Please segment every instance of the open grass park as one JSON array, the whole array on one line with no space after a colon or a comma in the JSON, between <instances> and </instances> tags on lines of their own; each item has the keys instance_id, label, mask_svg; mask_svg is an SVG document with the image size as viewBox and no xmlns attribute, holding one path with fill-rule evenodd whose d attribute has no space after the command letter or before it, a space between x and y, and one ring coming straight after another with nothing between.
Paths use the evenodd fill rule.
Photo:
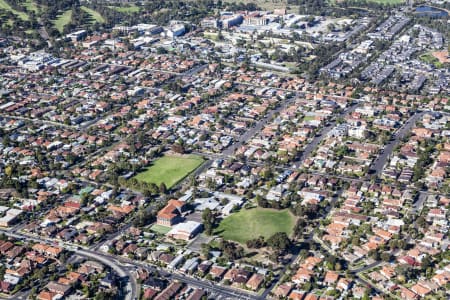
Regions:
<instances>
[{"instance_id":1,"label":"open grass park","mask_svg":"<svg viewBox=\"0 0 450 300\"><path fill-rule=\"evenodd\" d=\"M140 11L142 9L138 6L134 5L130 4L132 5L122 6L110 6L108 7L122 13L135 13Z\"/></svg>"},{"instance_id":2,"label":"open grass park","mask_svg":"<svg viewBox=\"0 0 450 300\"><path fill-rule=\"evenodd\" d=\"M0 0L0 9L8 11L10 11L14 14L16 15L21 19L25 21L29 20L29 16L25 13L14 9L10 6L10 4L3 0Z\"/></svg>"},{"instance_id":3,"label":"open grass park","mask_svg":"<svg viewBox=\"0 0 450 300\"><path fill-rule=\"evenodd\" d=\"M260 208L253 208L251 209L244 209L224 219L215 230L215 234L219 235L225 239L235 241L240 243L244 243L249 240L262 236L266 239L278 232L284 232L291 236L295 223L295 217L287 210L280 210Z\"/></svg>"},{"instance_id":4,"label":"open grass park","mask_svg":"<svg viewBox=\"0 0 450 300\"><path fill-rule=\"evenodd\" d=\"M148 167L142 172L138 173L135 177L137 180L149 183L154 183L159 186L162 182L165 184L167 188L170 188L191 173L203 163L203 159L201 157L192 155L188 156L172 156L166 155L154 161L153 164Z\"/></svg>"},{"instance_id":5,"label":"open grass park","mask_svg":"<svg viewBox=\"0 0 450 300\"><path fill-rule=\"evenodd\" d=\"M68 10L66 11L57 17L58 18L54 21L54 25L55 27L59 32L63 32L64 26L68 24L71 20L72 14L72 10Z\"/></svg>"},{"instance_id":6,"label":"open grass park","mask_svg":"<svg viewBox=\"0 0 450 300\"><path fill-rule=\"evenodd\" d=\"M104 23L105 21L101 14L94 10L84 6L81 6L81 9L90 15L93 21L93 22Z\"/></svg>"}]
</instances>

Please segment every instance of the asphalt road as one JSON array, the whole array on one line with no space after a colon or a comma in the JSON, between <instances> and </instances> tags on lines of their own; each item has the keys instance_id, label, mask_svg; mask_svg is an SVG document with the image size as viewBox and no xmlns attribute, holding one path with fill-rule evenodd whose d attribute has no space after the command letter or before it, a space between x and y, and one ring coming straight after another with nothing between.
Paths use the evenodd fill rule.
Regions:
<instances>
[{"instance_id":1,"label":"asphalt road","mask_svg":"<svg viewBox=\"0 0 450 300\"><path fill-rule=\"evenodd\" d=\"M95 244L90 247L90 250L93 251L97 250L103 245L111 241L116 239L119 236L123 234L131 227L132 227L132 222L130 221L129 223L123 226L123 227L108 235L99 243Z\"/></svg>"},{"instance_id":2,"label":"asphalt road","mask_svg":"<svg viewBox=\"0 0 450 300\"><path fill-rule=\"evenodd\" d=\"M128 278L126 287L125 292L126 292L125 299L128 300L133 300L138 299L137 296L138 290L137 283L133 275L126 269L122 268L118 265L114 263L112 257L95 252L87 250L77 250L75 254L83 256L99 261L104 264L110 267L122 278Z\"/></svg>"},{"instance_id":3,"label":"asphalt road","mask_svg":"<svg viewBox=\"0 0 450 300\"><path fill-rule=\"evenodd\" d=\"M356 277L355 280L359 282L363 285L369 287L371 287L376 292L380 295L384 295L386 294L385 292L381 290L377 287L368 282L364 279L360 277Z\"/></svg>"},{"instance_id":4,"label":"asphalt road","mask_svg":"<svg viewBox=\"0 0 450 300\"><path fill-rule=\"evenodd\" d=\"M415 213L420 212L422 209L426 200L427 200L429 194L427 192L421 191L419 194L417 201L415 201L412 208L412 212Z\"/></svg>"},{"instance_id":5,"label":"asphalt road","mask_svg":"<svg viewBox=\"0 0 450 300\"><path fill-rule=\"evenodd\" d=\"M216 293L226 297L230 297L232 299L245 299L260 300L264 299L258 295L248 292L221 285L218 285L207 280L196 278L189 276L176 272L169 272L165 269L152 265L146 262L132 260L124 257L118 257L117 259L122 265L126 264L131 266L144 268L150 271L158 270L158 273L169 278L180 281L193 286L201 288L207 291Z\"/></svg>"},{"instance_id":6,"label":"asphalt road","mask_svg":"<svg viewBox=\"0 0 450 300\"><path fill-rule=\"evenodd\" d=\"M222 152L222 156L228 156L233 155L236 149L247 142L263 129L264 126L272 119L275 114L279 113L288 106L295 102L297 96L291 98L280 105L274 109L270 110L265 117L258 121L254 126L249 129L242 135L240 137L237 141L228 147Z\"/></svg>"},{"instance_id":7,"label":"asphalt road","mask_svg":"<svg viewBox=\"0 0 450 300\"><path fill-rule=\"evenodd\" d=\"M125 258L113 256L96 251L85 249L76 250L76 254L82 256L99 261L109 266L120 276L128 279L126 287L126 300L132 300L137 299L138 287L133 275L130 273L130 267L123 267L122 262L128 263L131 267L138 266L145 266L150 269L155 267L145 263L129 260ZM178 280L233 299L265 299L275 283L261 295L251 293L212 283L206 280L191 277L176 273L169 273L171 278ZM295 102L296 96L286 101L276 108L271 110L259 121L236 140L231 146L226 148L221 154L216 155L216 157L228 157L232 156L237 148L246 143L261 131L266 124L271 121L275 114L279 113L286 107ZM383 151L374 161L371 167L378 176L381 172L383 167L395 147L399 142L412 128L418 119L422 117L425 112L416 112L394 135L394 139L387 144ZM317 147L336 124L335 120L327 126L322 128L309 144L306 147L297 163L291 168L278 167L280 168L296 170L295 165L299 166ZM6 231L0 230L6 234L24 240L28 240L36 242L55 243L55 240L29 236L15 233L15 231ZM173 73L177 76L193 76L208 66L205 64L193 68L184 73ZM420 209L425 201L427 193L420 193L419 199L414 205L414 209ZM358 103L355 103L340 113L339 116L344 117L348 115L358 107ZM311 173L332 177L355 181L364 181L362 178L354 179L343 176L318 173ZM211 159L202 165L196 172L196 175L207 169L212 164ZM45 124L57 125L63 127L72 128L72 126L48 121L39 121ZM379 264L380 262L375 263L360 269L354 270L355 274L359 273ZM74 246L64 244L63 247L72 250ZM370 284L358 277L358 280L365 284ZM37 121L34 119L23 118L21 119L32 121ZM243 83L242 84L258 87L256 85ZM19 119L22 117L12 116L10 117ZM284 90L284 89L273 88L277 90ZM164 269L160 272L167 273ZM292 92L292 90L285 90Z\"/></svg>"},{"instance_id":8,"label":"asphalt road","mask_svg":"<svg viewBox=\"0 0 450 300\"><path fill-rule=\"evenodd\" d=\"M335 126L337 122L338 121L331 121L328 126L323 127L313 139L305 148L299 160L293 164L298 168L300 168L305 159L307 159L327 135ZM361 103L353 103L352 105L347 108L342 112L339 115L339 117L344 117L344 118L351 113L355 111L355 110L359 105Z\"/></svg>"},{"instance_id":9,"label":"asphalt road","mask_svg":"<svg viewBox=\"0 0 450 300\"><path fill-rule=\"evenodd\" d=\"M76 254L90 259L97 260L108 266L112 269L121 277L128 279L125 291L125 300L136 300L138 291L137 282L129 271L121 267L114 262L114 257L95 252L89 250L77 249ZM20 240L27 240L33 242L52 244L57 243L59 246L72 251L74 246L69 246L65 243L59 243L55 240L38 237L35 237L16 233L4 230L0 230L0 232Z\"/></svg>"},{"instance_id":10,"label":"asphalt road","mask_svg":"<svg viewBox=\"0 0 450 300\"><path fill-rule=\"evenodd\" d=\"M68 129L76 130L76 127L62 123L45 120L40 119L36 119L25 117L13 115L3 114L5 113L0 113L0 117L16 119L25 121L34 122L34 123L47 125L61 127Z\"/></svg>"},{"instance_id":11,"label":"asphalt road","mask_svg":"<svg viewBox=\"0 0 450 300\"><path fill-rule=\"evenodd\" d=\"M188 70L188 71L185 72L180 74L182 76L191 76L196 74L202 71L209 66L207 65L209 64L202 64L204 65L200 65Z\"/></svg>"},{"instance_id":12,"label":"asphalt road","mask_svg":"<svg viewBox=\"0 0 450 300\"><path fill-rule=\"evenodd\" d=\"M227 287L222 285L218 286L217 284L207 281L205 281L186 276L179 274L175 273L170 276L174 279L181 281L193 286L199 287L207 291L217 293L224 296L229 297L232 299L242 299L255 300L264 299L259 296L250 294L243 291L242 292L238 290Z\"/></svg>"},{"instance_id":13,"label":"asphalt road","mask_svg":"<svg viewBox=\"0 0 450 300\"><path fill-rule=\"evenodd\" d=\"M401 128L397 130L397 132L393 135L393 139L385 146L383 150L372 163L370 167L371 173L373 175L379 176L381 173L386 162L392 153L396 145L410 132L414 125L426 112L418 112L409 118Z\"/></svg>"}]
</instances>

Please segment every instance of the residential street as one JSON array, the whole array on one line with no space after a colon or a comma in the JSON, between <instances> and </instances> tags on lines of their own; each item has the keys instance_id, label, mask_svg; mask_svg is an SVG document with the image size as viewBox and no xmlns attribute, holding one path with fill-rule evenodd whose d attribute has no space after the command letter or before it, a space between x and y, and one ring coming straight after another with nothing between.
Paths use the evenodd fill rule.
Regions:
<instances>
[{"instance_id":1,"label":"residential street","mask_svg":"<svg viewBox=\"0 0 450 300\"><path fill-rule=\"evenodd\" d=\"M118 276L127 279L127 284L124 290L125 300L134 300L138 299L138 294L139 292L135 277L126 269L121 267L114 262L114 257L98 252L91 251L86 249L82 249L76 245L71 245L67 243L60 243L55 240L47 238L41 238L22 234L4 230L0 229L0 233L16 238L20 240L24 240L28 241L49 244L57 244L70 252L75 250L76 254L87 258L96 260L108 266L116 272Z\"/></svg>"},{"instance_id":2,"label":"residential street","mask_svg":"<svg viewBox=\"0 0 450 300\"><path fill-rule=\"evenodd\" d=\"M355 109L363 102L356 102L344 110L336 117L334 121L331 121L328 125L323 127L316 135L313 139L305 148L299 160L293 164L295 168L301 168L302 164L311 154L323 140L327 135L336 125L338 117L344 118L350 114L355 111Z\"/></svg>"},{"instance_id":3,"label":"residential street","mask_svg":"<svg viewBox=\"0 0 450 300\"><path fill-rule=\"evenodd\" d=\"M261 131L268 122L272 120L274 115L280 113L284 109L294 102L296 97L294 97L282 103L282 104L271 110L260 120L254 125L250 128L242 135L239 137L238 141L236 141L231 145L222 151L221 155L226 157L234 154L235 150L239 148L242 145L246 143L257 134Z\"/></svg>"},{"instance_id":4,"label":"residential street","mask_svg":"<svg viewBox=\"0 0 450 300\"><path fill-rule=\"evenodd\" d=\"M380 175L386 162L391 155L396 145L398 145L401 140L410 132L414 125L426 112L417 112L407 120L403 126L397 130L393 136L393 138L384 148L381 152L375 159L372 163L370 167L371 172L377 176L381 176Z\"/></svg>"},{"instance_id":5,"label":"residential street","mask_svg":"<svg viewBox=\"0 0 450 300\"><path fill-rule=\"evenodd\" d=\"M108 1L107 8L96 2L60 0L55 7L41 1L0 0L0 101L0 299L144 299L213 300L338 299L449 299L450 267L448 260L450 217L450 73L448 67L448 6L438 0L429 3L358 3L358 7L330 0L325 6L315 1L246 1L160 1L152 2Z\"/></svg>"}]
</instances>

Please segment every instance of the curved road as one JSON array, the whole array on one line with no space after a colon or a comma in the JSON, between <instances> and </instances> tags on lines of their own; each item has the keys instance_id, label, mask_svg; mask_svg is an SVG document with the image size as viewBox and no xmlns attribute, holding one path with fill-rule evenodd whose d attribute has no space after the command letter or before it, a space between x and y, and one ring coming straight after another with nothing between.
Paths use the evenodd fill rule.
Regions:
<instances>
[{"instance_id":1,"label":"curved road","mask_svg":"<svg viewBox=\"0 0 450 300\"><path fill-rule=\"evenodd\" d=\"M97 260L104 264L108 266L113 270L121 277L128 277L128 280L125 292L125 300L133 300L137 299L137 283L131 273L127 270L117 265L114 261L114 257L107 255L87 250L79 249L75 251L76 256L77 255L83 256L90 259ZM52 244L56 243L56 241L49 239L39 237L35 237L3 230L0 229L0 233L22 240L27 240L33 242ZM65 249L71 251L78 246L73 246L67 243L57 244Z\"/></svg>"},{"instance_id":2,"label":"curved road","mask_svg":"<svg viewBox=\"0 0 450 300\"><path fill-rule=\"evenodd\" d=\"M125 299L129 300L133 300L137 299L137 289L138 291L137 283L131 273L127 270L120 267L113 262L113 258L106 255L91 251L87 250L78 250L75 252L77 256L78 255L84 256L99 261L104 264L109 266L112 269L122 278L128 278L128 279L125 291L126 295L125 294Z\"/></svg>"},{"instance_id":3,"label":"curved road","mask_svg":"<svg viewBox=\"0 0 450 300\"><path fill-rule=\"evenodd\" d=\"M189 276L176 272L170 272L166 269L157 266L146 262L133 260L125 257L118 257L117 259L121 264L144 268L152 272L156 269L159 274L166 275L172 279L180 281L188 284L194 286L199 287L207 291L213 292L233 299L258 300L263 300L260 296L254 293L247 291L241 290L226 286L216 284L207 280L196 278Z\"/></svg>"}]
</instances>

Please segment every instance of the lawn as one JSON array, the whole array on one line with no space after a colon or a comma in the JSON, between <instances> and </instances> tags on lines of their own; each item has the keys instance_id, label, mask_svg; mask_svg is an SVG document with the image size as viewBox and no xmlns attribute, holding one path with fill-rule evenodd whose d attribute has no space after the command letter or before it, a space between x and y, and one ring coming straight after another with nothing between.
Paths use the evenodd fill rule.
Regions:
<instances>
[{"instance_id":1,"label":"lawn","mask_svg":"<svg viewBox=\"0 0 450 300\"><path fill-rule=\"evenodd\" d=\"M304 122L315 120L315 116L304 116L303 121L306 121Z\"/></svg>"},{"instance_id":2,"label":"lawn","mask_svg":"<svg viewBox=\"0 0 450 300\"><path fill-rule=\"evenodd\" d=\"M0 9L2 9L10 11L16 15L21 19L25 21L29 20L29 16L26 13L18 11L12 8L6 1L2 0L0 0Z\"/></svg>"},{"instance_id":3,"label":"lawn","mask_svg":"<svg viewBox=\"0 0 450 300\"><path fill-rule=\"evenodd\" d=\"M373 2L386 5L392 5L401 4L405 3L405 0L370 0L368 1Z\"/></svg>"},{"instance_id":4,"label":"lawn","mask_svg":"<svg viewBox=\"0 0 450 300\"><path fill-rule=\"evenodd\" d=\"M38 13L39 11L39 6L34 1L30 0L26 0L22 5L29 11L34 11L32 12Z\"/></svg>"},{"instance_id":5,"label":"lawn","mask_svg":"<svg viewBox=\"0 0 450 300\"><path fill-rule=\"evenodd\" d=\"M101 14L96 11L84 6L81 6L81 9L90 15L94 21L100 23L104 23L105 21L105 20L101 15Z\"/></svg>"},{"instance_id":6,"label":"lawn","mask_svg":"<svg viewBox=\"0 0 450 300\"><path fill-rule=\"evenodd\" d=\"M141 8L135 5L132 5L128 6L107 6L110 8L115 10L119 12L126 13L134 13L139 12Z\"/></svg>"},{"instance_id":7,"label":"lawn","mask_svg":"<svg viewBox=\"0 0 450 300\"><path fill-rule=\"evenodd\" d=\"M54 23L55 28L60 32L62 32L64 28L64 26L68 24L71 20L72 14L72 10L67 10L62 14L58 16Z\"/></svg>"},{"instance_id":8,"label":"lawn","mask_svg":"<svg viewBox=\"0 0 450 300\"><path fill-rule=\"evenodd\" d=\"M205 38L208 38L214 40L218 40L219 33L218 35L218 33L208 32L204 32L203 34Z\"/></svg>"},{"instance_id":9,"label":"lawn","mask_svg":"<svg viewBox=\"0 0 450 300\"><path fill-rule=\"evenodd\" d=\"M295 222L295 217L287 210L279 210L259 208L254 208L252 209L244 209L224 219L215 231L216 234L228 240L232 240L240 243L244 243L249 240L263 235L266 239L278 232L284 232L291 236Z\"/></svg>"},{"instance_id":10,"label":"lawn","mask_svg":"<svg viewBox=\"0 0 450 300\"><path fill-rule=\"evenodd\" d=\"M164 156L158 159L150 166L146 168L146 170L136 175L135 178L140 181L143 181L149 183L154 183L159 186L163 181L168 189L170 188L188 175L203 163L203 159L201 157L190 155L192 156L185 156L181 157L175 156Z\"/></svg>"},{"instance_id":11,"label":"lawn","mask_svg":"<svg viewBox=\"0 0 450 300\"><path fill-rule=\"evenodd\" d=\"M154 232L164 235L168 233L171 229L170 227L163 226L156 224L153 225L149 228Z\"/></svg>"},{"instance_id":12,"label":"lawn","mask_svg":"<svg viewBox=\"0 0 450 300\"><path fill-rule=\"evenodd\" d=\"M443 65L439 60L439 59L435 57L430 53L425 53L427 54L424 54L419 57L423 62L433 65L437 68L442 68L443 66Z\"/></svg>"},{"instance_id":13,"label":"lawn","mask_svg":"<svg viewBox=\"0 0 450 300\"><path fill-rule=\"evenodd\" d=\"M406 0L368 0L368 2L371 2L380 4L389 5L393 5L402 4L406 2ZM331 3L339 5L339 3L336 3L336 0L330 0Z\"/></svg>"},{"instance_id":14,"label":"lawn","mask_svg":"<svg viewBox=\"0 0 450 300\"><path fill-rule=\"evenodd\" d=\"M252 3L256 4L264 10L272 10L277 9L286 8L289 13L293 13L298 12L298 5L289 4L287 0L276 0L278 1L270 0L225 0L224 3L246 3L244 4Z\"/></svg>"}]
</instances>

